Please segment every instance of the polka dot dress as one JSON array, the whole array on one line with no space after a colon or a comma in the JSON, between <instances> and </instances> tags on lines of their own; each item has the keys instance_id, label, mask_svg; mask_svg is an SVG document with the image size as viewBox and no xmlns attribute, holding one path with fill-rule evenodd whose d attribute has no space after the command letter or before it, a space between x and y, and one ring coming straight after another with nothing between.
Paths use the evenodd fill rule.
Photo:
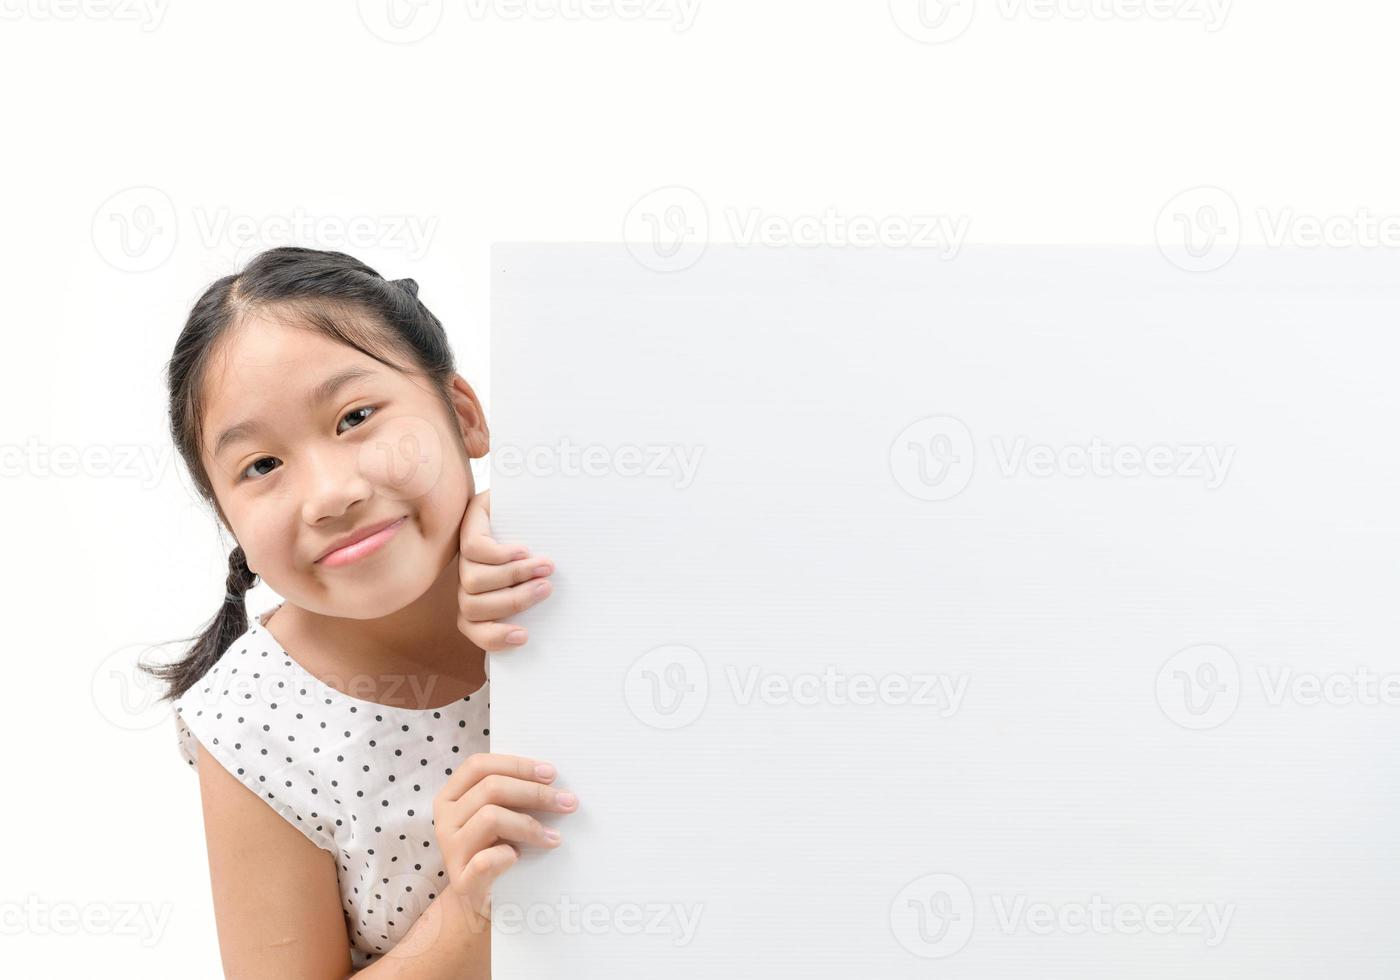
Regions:
<instances>
[{"instance_id":1,"label":"polka dot dress","mask_svg":"<svg viewBox=\"0 0 1400 980\"><path fill-rule=\"evenodd\" d=\"M449 880L433 833L432 800L445 781L466 756L489 750L489 680L476 692L445 706L420 710L393 707L351 697L323 683L294 660L263 625L276 606L259 615L208 673L173 703L180 751L189 766L197 766L196 740L230 772L319 847L334 853L354 970L369 965L398 942Z\"/></svg>"}]
</instances>

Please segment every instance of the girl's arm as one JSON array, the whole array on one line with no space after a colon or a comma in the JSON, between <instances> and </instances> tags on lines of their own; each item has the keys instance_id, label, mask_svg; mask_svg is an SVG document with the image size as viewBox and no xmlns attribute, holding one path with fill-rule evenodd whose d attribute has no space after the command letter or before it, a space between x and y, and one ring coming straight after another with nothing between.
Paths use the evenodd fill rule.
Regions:
<instances>
[{"instance_id":1,"label":"girl's arm","mask_svg":"<svg viewBox=\"0 0 1400 980\"><path fill-rule=\"evenodd\" d=\"M333 854L315 845L210 756L201 743L197 750L211 882L224 976L244 980L297 978L339 980L351 975L349 946ZM490 921L470 910L466 900L450 889L435 899L394 947L354 977L369 980L400 977L415 980L490 980Z\"/></svg>"},{"instance_id":2,"label":"girl's arm","mask_svg":"<svg viewBox=\"0 0 1400 980\"><path fill-rule=\"evenodd\" d=\"M409 980L490 980L490 920L471 910L466 899L450 888L433 900L399 942L379 959L353 976L359 980L386 980L391 977Z\"/></svg>"},{"instance_id":3,"label":"girl's arm","mask_svg":"<svg viewBox=\"0 0 1400 980\"><path fill-rule=\"evenodd\" d=\"M350 948L339 891L334 854L315 845L222 766L201 744L196 751L214 907L224 973L228 978L323 978L341 980L351 973Z\"/></svg>"}]
</instances>

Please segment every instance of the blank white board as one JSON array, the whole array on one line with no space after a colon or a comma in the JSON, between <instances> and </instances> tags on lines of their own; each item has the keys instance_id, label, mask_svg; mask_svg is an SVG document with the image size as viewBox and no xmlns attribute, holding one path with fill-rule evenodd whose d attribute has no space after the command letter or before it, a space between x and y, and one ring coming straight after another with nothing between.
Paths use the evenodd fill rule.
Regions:
<instances>
[{"instance_id":1,"label":"blank white board","mask_svg":"<svg viewBox=\"0 0 1400 980\"><path fill-rule=\"evenodd\" d=\"M555 852L529 851L495 888L494 960L497 977L1104 978L1394 976L1400 971L1397 727L1400 705L1396 332L1400 279L1394 258L1374 253L1247 251L1215 273L1188 274L1151 249L965 248L954 261L917 250L710 248L690 268L659 272L622 245L499 245L493 253L493 507L496 535L557 559L554 596L518 619L532 630L526 649L493 657L493 750L552 760L581 801L577 814L546 818L565 838Z\"/></svg>"}]
</instances>

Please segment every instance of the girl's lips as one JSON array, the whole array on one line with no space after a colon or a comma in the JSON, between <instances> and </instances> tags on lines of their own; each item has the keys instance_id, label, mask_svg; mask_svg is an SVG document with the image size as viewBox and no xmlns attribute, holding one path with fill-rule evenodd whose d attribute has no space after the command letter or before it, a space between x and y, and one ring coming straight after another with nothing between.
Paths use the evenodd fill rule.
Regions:
<instances>
[{"instance_id":1,"label":"girl's lips","mask_svg":"<svg viewBox=\"0 0 1400 980\"><path fill-rule=\"evenodd\" d=\"M324 566L339 566L353 562L378 550L394 536L406 520L406 515L381 530L355 543L330 552L317 562Z\"/></svg>"}]
</instances>

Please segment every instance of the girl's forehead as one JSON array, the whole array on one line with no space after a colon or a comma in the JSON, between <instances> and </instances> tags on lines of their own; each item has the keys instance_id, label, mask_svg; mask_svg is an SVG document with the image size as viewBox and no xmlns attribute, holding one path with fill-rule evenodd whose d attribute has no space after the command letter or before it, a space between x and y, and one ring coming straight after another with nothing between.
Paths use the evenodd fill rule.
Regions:
<instances>
[{"instance_id":1,"label":"girl's forehead","mask_svg":"<svg viewBox=\"0 0 1400 980\"><path fill-rule=\"evenodd\" d=\"M284 423L313 410L310 401L318 387L324 388L332 379L356 371L372 376L382 382L392 382L396 373L376 359L309 328L291 326L272 320L250 320L228 332L210 356L203 381L203 433L206 453L214 452L221 433L228 427L263 420L274 426L279 419Z\"/></svg>"},{"instance_id":2,"label":"girl's forehead","mask_svg":"<svg viewBox=\"0 0 1400 980\"><path fill-rule=\"evenodd\" d=\"M217 414L222 403L245 401L254 393L290 395L314 383L320 373L351 366L381 373L383 364L354 348L310 328L288 325L277 320L251 317L224 334L210 357L203 381L207 416Z\"/></svg>"},{"instance_id":3,"label":"girl's forehead","mask_svg":"<svg viewBox=\"0 0 1400 980\"><path fill-rule=\"evenodd\" d=\"M238 369L257 370L307 368L307 363L297 359L309 356L322 360L352 356L365 357L360 352L311 328L291 325L278 320L252 316L233 327L219 340L212 363L222 362L226 370Z\"/></svg>"}]
</instances>

